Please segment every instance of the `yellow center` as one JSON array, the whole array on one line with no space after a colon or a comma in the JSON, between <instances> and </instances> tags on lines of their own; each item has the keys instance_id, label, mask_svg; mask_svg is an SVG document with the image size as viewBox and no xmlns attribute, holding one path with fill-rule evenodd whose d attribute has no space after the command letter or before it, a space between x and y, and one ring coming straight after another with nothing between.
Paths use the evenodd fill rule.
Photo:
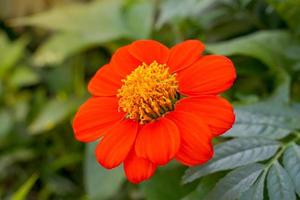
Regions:
<instances>
[{"instance_id":1,"label":"yellow center","mask_svg":"<svg viewBox=\"0 0 300 200\"><path fill-rule=\"evenodd\" d=\"M150 122L163 115L167 112L173 110L175 102L178 100L179 96L177 92L178 88L178 84L175 74L170 74L168 68L165 64L159 64L155 61L148 65L144 63L136 68L135 70L124 79L122 80L123 84L122 86L118 91L117 97L119 98L119 110L127 113L127 118L135 120L142 124Z\"/></svg>"}]
</instances>

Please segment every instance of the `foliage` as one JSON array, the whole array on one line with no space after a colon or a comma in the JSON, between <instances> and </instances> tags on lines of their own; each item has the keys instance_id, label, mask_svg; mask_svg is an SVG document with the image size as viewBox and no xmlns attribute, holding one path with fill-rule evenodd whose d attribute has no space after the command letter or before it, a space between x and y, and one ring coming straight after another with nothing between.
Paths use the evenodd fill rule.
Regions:
<instances>
[{"instance_id":1,"label":"foliage","mask_svg":"<svg viewBox=\"0 0 300 200\"><path fill-rule=\"evenodd\" d=\"M5 18L0 18L0 168L0 175L0 199L124 199L175 200L222 199L261 200L300 199L300 37L300 0L277 1L273 0L120 0L78 0L76 1L62 1L50 10L45 7L29 9L20 13L10 13L6 9ZM101 168L94 158L95 143L84 145L74 140L71 127L72 118L77 108L88 96L86 86L90 78L102 65L108 61L112 53L119 47L139 38L154 38L169 46L190 38L204 40L207 53L227 55L233 60L237 70L238 78L234 87L223 96L235 104L236 122L231 130L220 138L215 140L215 154L213 159L204 165L188 168L172 162L167 166L159 169L152 179L139 185L130 184L124 177L122 166L111 171ZM7 5L11 8L21 6L21 2L0 0L0 6ZM24 15L36 10L41 12ZM15 19L8 16L20 16Z\"/></svg>"}]
</instances>

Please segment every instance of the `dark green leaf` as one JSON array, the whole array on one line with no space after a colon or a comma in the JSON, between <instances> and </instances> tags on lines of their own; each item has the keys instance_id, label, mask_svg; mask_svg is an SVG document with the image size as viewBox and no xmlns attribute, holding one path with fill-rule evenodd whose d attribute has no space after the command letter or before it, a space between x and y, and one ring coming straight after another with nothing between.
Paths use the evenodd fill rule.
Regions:
<instances>
[{"instance_id":1,"label":"dark green leaf","mask_svg":"<svg viewBox=\"0 0 300 200\"><path fill-rule=\"evenodd\" d=\"M300 196L300 146L296 145L297 144L293 144L284 152L283 161L284 167L290 176L292 180L295 187L295 189L298 195Z\"/></svg>"},{"instance_id":2,"label":"dark green leaf","mask_svg":"<svg viewBox=\"0 0 300 200\"><path fill-rule=\"evenodd\" d=\"M169 166L164 167L166 168L159 169L156 171L154 176L149 180L141 184L141 187L145 195L147 200L167 200L165 199L179 200L191 191L191 186L189 185L182 186L180 183L181 177L184 171L184 168L179 166L172 163L170 163Z\"/></svg>"},{"instance_id":3,"label":"dark green leaf","mask_svg":"<svg viewBox=\"0 0 300 200\"><path fill-rule=\"evenodd\" d=\"M293 184L289 176L283 167L276 161L272 166L269 171L267 178L267 184L268 192L270 200L295 200L296 198Z\"/></svg>"},{"instance_id":4,"label":"dark green leaf","mask_svg":"<svg viewBox=\"0 0 300 200\"><path fill-rule=\"evenodd\" d=\"M124 174L123 169L121 166L115 169L111 170L107 170L100 166L97 162L95 158L94 151L97 143L87 144L86 153L84 165L84 178L86 191L90 200L99 200L106 199L116 193L119 189L121 185L124 180Z\"/></svg>"},{"instance_id":5,"label":"dark green leaf","mask_svg":"<svg viewBox=\"0 0 300 200\"><path fill-rule=\"evenodd\" d=\"M243 192L245 192L256 180L262 171L263 169L263 165L255 163L256 164L252 164L242 167L241 167L227 174L224 178L219 181L215 187L208 195L205 199L210 200L216 200L220 199L221 196L223 200L231 200L239 198Z\"/></svg>"},{"instance_id":6,"label":"dark green leaf","mask_svg":"<svg viewBox=\"0 0 300 200\"><path fill-rule=\"evenodd\" d=\"M270 114L265 114L257 112L251 112L240 109L235 109L236 120L234 126L223 136L228 137L261 137L273 139L279 139L284 137L288 135L293 129L286 126L286 121L287 119L281 116L277 116Z\"/></svg>"},{"instance_id":7,"label":"dark green leaf","mask_svg":"<svg viewBox=\"0 0 300 200\"><path fill-rule=\"evenodd\" d=\"M219 171L231 169L259 161L262 161L267 159L274 155L279 147L279 143L275 141L259 138L242 138L229 141L216 146L215 150L215 154L212 160L205 164L201 166L191 168L187 170L183 178L183 182L187 183L192 181L203 176Z\"/></svg>"}]
</instances>

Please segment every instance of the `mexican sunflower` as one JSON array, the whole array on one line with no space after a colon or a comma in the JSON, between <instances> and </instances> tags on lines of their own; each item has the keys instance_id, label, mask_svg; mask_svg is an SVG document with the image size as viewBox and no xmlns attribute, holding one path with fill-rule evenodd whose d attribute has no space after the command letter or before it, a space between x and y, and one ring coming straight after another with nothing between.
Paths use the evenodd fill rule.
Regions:
<instances>
[{"instance_id":1,"label":"mexican sunflower","mask_svg":"<svg viewBox=\"0 0 300 200\"><path fill-rule=\"evenodd\" d=\"M79 109L73 121L73 127L76 139L83 142L90 142L101 138L95 150L96 159L102 166L108 169L114 168L123 163L124 170L128 180L134 183L138 183L151 177L158 166L164 165L173 159L185 165L190 166L203 164L213 157L212 139L231 128L235 118L232 107L225 99L218 95L231 87L236 77L235 69L231 60L223 56L215 55L202 55L205 46L198 40L189 40L176 45L170 49L155 40L139 40L116 50L109 63L100 68L89 83L88 89L92 96Z\"/></svg>"}]
</instances>

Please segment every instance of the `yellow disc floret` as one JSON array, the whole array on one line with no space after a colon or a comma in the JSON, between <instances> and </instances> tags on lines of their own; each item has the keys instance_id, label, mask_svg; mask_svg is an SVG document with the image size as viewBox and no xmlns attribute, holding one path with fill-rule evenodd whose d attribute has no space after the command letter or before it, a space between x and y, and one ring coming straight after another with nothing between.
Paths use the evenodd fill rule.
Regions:
<instances>
[{"instance_id":1,"label":"yellow disc floret","mask_svg":"<svg viewBox=\"0 0 300 200\"><path fill-rule=\"evenodd\" d=\"M119 98L119 109L127 114L127 118L135 120L143 124L150 122L163 115L167 112L174 109L174 105L178 98L178 83L176 79L176 74L169 74L169 68L164 64L159 64L155 61L148 65L144 63L131 72L126 78L122 80L123 84L122 86L118 91L117 97Z\"/></svg>"}]
</instances>

